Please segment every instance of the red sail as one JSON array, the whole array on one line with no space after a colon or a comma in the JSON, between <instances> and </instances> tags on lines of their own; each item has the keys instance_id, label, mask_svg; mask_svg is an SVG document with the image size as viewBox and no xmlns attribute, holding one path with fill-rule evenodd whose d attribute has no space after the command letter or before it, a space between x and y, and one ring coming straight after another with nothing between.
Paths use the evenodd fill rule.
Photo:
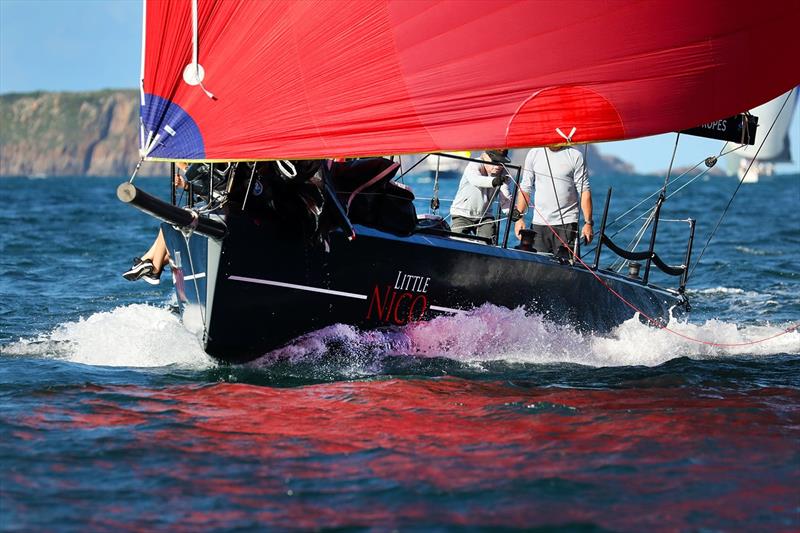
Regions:
<instances>
[{"instance_id":1,"label":"red sail","mask_svg":"<svg viewBox=\"0 0 800 533\"><path fill-rule=\"evenodd\" d=\"M369 1L197 0L197 67L190 67L189 81L202 69L202 86L186 83L183 70L194 61L192 0L146 0L143 67L142 145L149 158L225 160L334 157L545 145L566 141L583 142L624 139L684 129L753 108L800 83L800 71L789 59L800 57L800 4L795 0L773 0L756 4L742 0L596 1L429 0L424 2L376 0Z\"/></svg>"}]
</instances>

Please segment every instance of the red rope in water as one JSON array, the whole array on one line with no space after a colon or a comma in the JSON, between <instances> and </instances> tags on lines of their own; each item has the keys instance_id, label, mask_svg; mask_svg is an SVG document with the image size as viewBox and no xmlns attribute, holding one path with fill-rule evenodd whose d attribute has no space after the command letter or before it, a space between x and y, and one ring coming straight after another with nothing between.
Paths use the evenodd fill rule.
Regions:
<instances>
[{"instance_id":1,"label":"red rope in water","mask_svg":"<svg viewBox=\"0 0 800 533\"><path fill-rule=\"evenodd\" d=\"M554 235L569 252L571 256L575 257L602 285L627 306L648 320L653 326L667 331L677 336L690 341L706 345L718 347L738 347L758 344L781 336L787 334L800 328L800 323L795 324L784 330L771 336L756 340L738 343L718 343L695 338L676 331L664 325L649 316L627 300L607 284L594 270L585 263L581 257L577 256L567 243L562 239L534 204L533 207Z\"/></svg>"}]
</instances>

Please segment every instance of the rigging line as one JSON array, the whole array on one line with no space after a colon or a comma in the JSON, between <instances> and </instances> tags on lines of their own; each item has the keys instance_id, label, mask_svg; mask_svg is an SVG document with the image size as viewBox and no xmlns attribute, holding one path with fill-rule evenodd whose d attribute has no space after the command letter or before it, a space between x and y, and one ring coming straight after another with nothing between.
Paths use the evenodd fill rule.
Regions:
<instances>
[{"instance_id":1,"label":"rigging line","mask_svg":"<svg viewBox=\"0 0 800 533\"><path fill-rule=\"evenodd\" d=\"M609 238L612 239L618 234L628 228L637 220L645 220L649 221L638 230L636 235L651 223L651 219L654 212L654 207L644 212L638 217L632 220L624 226L612 234ZM680 187L668 195L666 199L671 198L683 189L710 171L712 167L708 167L699 173ZM581 255L584 256L590 253L593 253L595 249L593 248ZM611 268L616 268L618 261L617 259L612 263ZM699 163L690 169L691 170L697 167L701 163ZM677 182L678 178L672 180L674 184ZM636 236L630 241L629 246L636 237ZM644 217L645 213L649 213L647 217ZM658 192L652 194L649 198L650 198ZM639 205L644 202L640 202Z\"/></svg>"},{"instance_id":2,"label":"rigging line","mask_svg":"<svg viewBox=\"0 0 800 533\"><path fill-rule=\"evenodd\" d=\"M653 228L650 244L650 252L654 246L656 234L655 233L659 219L655 215L660 212L660 207L666 200L666 193L675 159L681 133L677 132L676 139L667 173L665 177L664 183L652 212L648 220L643 227L641 234L638 238L634 246L633 250L638 246L646 231L645 228L652 224ZM620 269L629 263L628 259L622 262ZM649 259L646 270L649 269Z\"/></svg>"},{"instance_id":3,"label":"rigging line","mask_svg":"<svg viewBox=\"0 0 800 533\"><path fill-rule=\"evenodd\" d=\"M787 334L800 328L800 322L792 325L782 331L768 337L740 343L718 343L692 337L674 330L663 324L659 321L649 316L627 300L620 294L612 288L588 265L584 262L582 258L577 257L578 260L596 280L627 306L634 311L643 317L655 327L669 332L686 340L710 346L721 347L726 348L747 346L761 343L781 336ZM550 224L545 221L549 229L562 244L573 254L573 252ZM534 204L534 209L539 212Z\"/></svg>"},{"instance_id":4,"label":"rigging line","mask_svg":"<svg viewBox=\"0 0 800 533\"><path fill-rule=\"evenodd\" d=\"M730 150L729 150L725 152L720 152L719 157L725 156L729 154L739 150L744 149L746 145L741 144L743 145L738 145Z\"/></svg>"},{"instance_id":5,"label":"rigging line","mask_svg":"<svg viewBox=\"0 0 800 533\"><path fill-rule=\"evenodd\" d=\"M243 202L241 210L244 211L247 204L248 198L254 175L256 171L256 161L251 164L253 165L250 177L248 183Z\"/></svg>"},{"instance_id":6,"label":"rigging line","mask_svg":"<svg viewBox=\"0 0 800 533\"><path fill-rule=\"evenodd\" d=\"M637 220L641 220L645 214L654 210L654 207L648 209L619 229L614 232L609 238L613 239L615 236L629 227ZM681 190L709 171L710 168L703 171L676 190L672 194L667 195L665 199L669 199ZM657 194L663 189L656 191L640 202L635 206L622 215L619 216L614 222L618 221L628 214L643 203ZM671 181L674 183L704 162L702 161ZM611 224L607 224L607 227Z\"/></svg>"},{"instance_id":7,"label":"rigging line","mask_svg":"<svg viewBox=\"0 0 800 533\"><path fill-rule=\"evenodd\" d=\"M193 37L192 58L192 63L195 67L197 76L199 79L198 46L198 23L197 4L197 0L192 0L192 33Z\"/></svg>"},{"instance_id":8,"label":"rigging line","mask_svg":"<svg viewBox=\"0 0 800 533\"><path fill-rule=\"evenodd\" d=\"M676 194L689 185L710 171L712 167L708 167L695 176L673 192L666 196L666 199L672 198ZM634 210L634 209L660 192L661 191L656 191L650 195L635 206L616 218L612 224L618 221ZM636 221L634 220L640 220L642 216L654 208L649 208L649 209L641 214L641 215L613 233L609 238L613 238L618 234L626 229ZM674 184L680 179L688 175L688 173L700 166L705 160L702 160L682 174L672 180ZM611 224L607 224L608 227Z\"/></svg>"},{"instance_id":9,"label":"rigging line","mask_svg":"<svg viewBox=\"0 0 800 533\"><path fill-rule=\"evenodd\" d=\"M627 250L634 251L641 241L641 240L654 219L655 207L649 211L648 217L642 217L645 221L635 234L626 247ZM616 269L619 273L629 261L618 256L614 261L609 268L612 270Z\"/></svg>"},{"instance_id":10,"label":"rigging line","mask_svg":"<svg viewBox=\"0 0 800 533\"><path fill-rule=\"evenodd\" d=\"M398 155L398 161L399 165L400 175L397 179L403 184L405 184L404 180L405 172L403 172L402 157L402 155Z\"/></svg>"},{"instance_id":11,"label":"rigging line","mask_svg":"<svg viewBox=\"0 0 800 533\"><path fill-rule=\"evenodd\" d=\"M690 219L668 219L660 218L659 220L660 222L677 223L686 223L690 222ZM644 216L641 220L645 220Z\"/></svg>"},{"instance_id":12,"label":"rigging line","mask_svg":"<svg viewBox=\"0 0 800 533\"><path fill-rule=\"evenodd\" d=\"M781 107L753 157L747 167L745 171L740 179L738 184L704 246L689 275L692 276L699 264L704 254L715 234L722 222L735 197L742 185L748 173L755 162L762 148L769 136L773 128L784 109L791 95L791 91L785 99Z\"/></svg>"},{"instance_id":13,"label":"rigging line","mask_svg":"<svg viewBox=\"0 0 800 533\"><path fill-rule=\"evenodd\" d=\"M649 220L650 216L654 209L654 206L644 211L634 218L624 226L613 233L607 238L612 239L617 235L632 225L638 220ZM613 224L620 221L638 207L654 196L659 193L661 189L659 189L648 196L624 213L616 218L612 223L606 223L607 228ZM672 193L667 198L671 197L678 192L684 187L695 180L703 174L700 174L691 180L686 184ZM675 183L690 171L697 167L701 163L699 163L680 176L676 177L672 182ZM596 248L592 248L585 251L580 255L585 256L594 253ZM612 266L617 264L616 260L612 265Z\"/></svg>"},{"instance_id":14,"label":"rigging line","mask_svg":"<svg viewBox=\"0 0 800 533\"><path fill-rule=\"evenodd\" d=\"M499 224L505 221L510 217L505 216L497 219L491 218L484 221L480 221L476 223L460 226L458 227L465 228L469 228L478 227L484 225L495 224Z\"/></svg>"},{"instance_id":15,"label":"rigging line","mask_svg":"<svg viewBox=\"0 0 800 533\"><path fill-rule=\"evenodd\" d=\"M637 233L638 239L635 246L638 246L639 243L644 234L645 228L649 226L652 222L655 208L650 208L648 217L643 216L633 220L613 234L610 238L612 238L635 222L635 220L646 220L646 222ZM710 171L711 167L709 167L699 173L693 178L671 193L665 198L667 199L671 198L683 189ZM629 261L625 260L619 270ZM617 264L616 260L612 266L612 267ZM673 183L677 181L673 179ZM663 221L666 219L661 219L659 220ZM640 231L642 235L638 235ZM637 239L636 235L633 239Z\"/></svg>"},{"instance_id":16,"label":"rigging line","mask_svg":"<svg viewBox=\"0 0 800 533\"><path fill-rule=\"evenodd\" d=\"M637 208L658 194L662 189L658 189L622 214L606 225L607 228L620 221ZM692 167L688 169L683 173L673 179L673 183L686 176L693 170L703 163L703 160L700 161ZM627 226L617 231L612 237L627 227Z\"/></svg>"},{"instance_id":17,"label":"rigging line","mask_svg":"<svg viewBox=\"0 0 800 533\"><path fill-rule=\"evenodd\" d=\"M184 238L191 271L197 299L198 307L199 308L204 329L204 334L207 334L207 332L204 306L201 304L200 299L199 286L197 280L197 275L193 263L191 251L189 244L189 240L193 232L191 229L187 230L181 227L180 231ZM195 216L195 223L197 217L196 213L192 212Z\"/></svg>"},{"instance_id":18,"label":"rigging line","mask_svg":"<svg viewBox=\"0 0 800 533\"><path fill-rule=\"evenodd\" d=\"M486 206L483 213L479 219L479 223L485 218L488 211L491 206L494 202L497 197L502 185L493 188L492 196ZM479 167L479 172L482 170L486 171L487 178L489 175L488 171L485 170L485 163L481 163L481 167ZM502 171L508 175L509 174L504 164L501 163ZM496 164L492 166L497 166Z\"/></svg>"},{"instance_id":19,"label":"rigging line","mask_svg":"<svg viewBox=\"0 0 800 533\"><path fill-rule=\"evenodd\" d=\"M635 251L647 230L653 221L655 213L655 207L650 210L648 217L643 217L645 221L625 248L631 251ZM626 259L622 258L617 258L609 268L612 270L616 269L618 273L630 262Z\"/></svg>"},{"instance_id":20,"label":"rigging line","mask_svg":"<svg viewBox=\"0 0 800 533\"><path fill-rule=\"evenodd\" d=\"M398 160L400 161L400 175L393 179L396 181L401 179L417 166L427 159L431 154L427 154L411 166L407 170L403 171L402 166L402 156L398 156Z\"/></svg>"},{"instance_id":21,"label":"rigging line","mask_svg":"<svg viewBox=\"0 0 800 533\"><path fill-rule=\"evenodd\" d=\"M607 228L620 221L637 208L660 192L658 189L648 196L606 225ZM709 167L702 171L673 192L668 195L666 199L669 199L686 187L710 171L712 167ZM709 159L709 158L700 161L673 179L672 182L675 183L687 176L692 171ZM725 148L729 143L726 141L719 153L714 159L718 159L743 148L746 145L739 145L725 152ZM626 229L636 221L644 219L643 215L652 209L652 207L612 234L609 238L613 239L618 234ZM595 248L585 251L580 255L585 256L594 252ZM617 260L612 264L612 268L617 264Z\"/></svg>"},{"instance_id":22,"label":"rigging line","mask_svg":"<svg viewBox=\"0 0 800 533\"><path fill-rule=\"evenodd\" d=\"M637 217L633 219L624 226L611 235L609 238L612 239L617 235L629 227L638 220L642 220L641 219L644 215L654 211L654 206L644 211Z\"/></svg>"},{"instance_id":23,"label":"rigging line","mask_svg":"<svg viewBox=\"0 0 800 533\"><path fill-rule=\"evenodd\" d=\"M144 160L144 157L142 157L137 164L129 180L129 183L133 183L139 171Z\"/></svg>"},{"instance_id":24,"label":"rigging line","mask_svg":"<svg viewBox=\"0 0 800 533\"><path fill-rule=\"evenodd\" d=\"M500 190L500 186L494 187L491 198L487 204L485 209L478 222L478 225L482 224L484 219L488 211L494 202L497 197L498 193ZM489 221L492 223L495 223L493 218Z\"/></svg>"},{"instance_id":25,"label":"rigging line","mask_svg":"<svg viewBox=\"0 0 800 533\"><path fill-rule=\"evenodd\" d=\"M434 180L433 197L430 203L430 212L435 215L437 213L440 206L439 195L439 178L440 164L441 156L437 156L437 163L435 176Z\"/></svg>"},{"instance_id":26,"label":"rigging line","mask_svg":"<svg viewBox=\"0 0 800 533\"><path fill-rule=\"evenodd\" d=\"M683 189L695 181L699 178L703 176L712 169L709 167L699 173L693 178L671 193L667 197L667 199L671 198L678 193Z\"/></svg>"},{"instance_id":27,"label":"rigging line","mask_svg":"<svg viewBox=\"0 0 800 533\"><path fill-rule=\"evenodd\" d=\"M543 147L542 149L544 153L547 164L555 199L562 227L565 226L563 215L557 193L554 179L552 170L547 153L548 147Z\"/></svg>"},{"instance_id":28,"label":"rigging line","mask_svg":"<svg viewBox=\"0 0 800 533\"><path fill-rule=\"evenodd\" d=\"M676 155L680 137L680 132L677 132L676 138L674 147L668 170L662 190L661 194L665 195L669 181Z\"/></svg>"},{"instance_id":29,"label":"rigging line","mask_svg":"<svg viewBox=\"0 0 800 533\"><path fill-rule=\"evenodd\" d=\"M621 215L614 219L611 223L607 224L607 227L612 226L645 202L660 192L665 193L669 181L672 168L675 160L680 134L678 132L668 170L663 187L658 191L654 192ZM692 171L705 162L708 158L707 158L700 161L672 180L675 182L686 176ZM609 237L612 238L632 224L630 223L613 234ZM697 176L688 182L690 183L700 176ZM664 199L668 199L673 195L669 195ZM723 150L727 143L727 141L723 146ZM723 155L721 150L719 157Z\"/></svg>"}]
</instances>

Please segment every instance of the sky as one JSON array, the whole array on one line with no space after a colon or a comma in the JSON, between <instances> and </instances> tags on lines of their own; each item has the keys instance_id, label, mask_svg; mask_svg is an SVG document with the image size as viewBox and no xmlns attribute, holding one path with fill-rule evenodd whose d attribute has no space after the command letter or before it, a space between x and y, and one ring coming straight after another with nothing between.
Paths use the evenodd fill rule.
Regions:
<instances>
[{"instance_id":1,"label":"sky","mask_svg":"<svg viewBox=\"0 0 800 533\"><path fill-rule=\"evenodd\" d=\"M0 93L40 91L84 91L108 88L137 88L140 68L142 0L0 0ZM600 144L601 153L616 156L634 165L638 172L655 173L668 168L676 134L665 134L641 139ZM717 142L682 135L676 159L676 166L692 165L709 156L718 154L721 145ZM779 166L779 172L800 173L800 106L796 106L790 134L794 164Z\"/></svg>"}]
</instances>

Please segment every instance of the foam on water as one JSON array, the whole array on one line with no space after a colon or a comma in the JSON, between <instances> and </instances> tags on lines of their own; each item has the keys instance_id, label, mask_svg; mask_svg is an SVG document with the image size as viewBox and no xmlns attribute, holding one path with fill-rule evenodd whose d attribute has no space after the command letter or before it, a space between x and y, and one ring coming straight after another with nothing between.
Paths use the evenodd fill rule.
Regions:
<instances>
[{"instance_id":1,"label":"foam on water","mask_svg":"<svg viewBox=\"0 0 800 533\"><path fill-rule=\"evenodd\" d=\"M781 255L784 253L779 249L765 250L743 246L735 246L734 249L739 252L746 254L757 256L774 256Z\"/></svg>"},{"instance_id":2,"label":"foam on water","mask_svg":"<svg viewBox=\"0 0 800 533\"><path fill-rule=\"evenodd\" d=\"M204 353L198 337L185 328L178 317L167 309L141 304L133 304L108 311L96 313L87 318L59 325L51 332L32 339L23 339L2 348L3 353L11 355L30 355L56 358L79 363L102 366L155 367L174 365L184 368L197 369L207 368L215 365L214 360Z\"/></svg>"},{"instance_id":3,"label":"foam on water","mask_svg":"<svg viewBox=\"0 0 800 533\"><path fill-rule=\"evenodd\" d=\"M380 371L380 359L385 356L444 357L468 364L492 361L541 364L565 362L598 367L604 366L659 365L673 358L686 356L697 359L747 355L760 357L783 353L800 353L800 332L794 331L759 344L740 346L715 346L691 341L666 330L647 326L636 318L630 319L605 336L583 333L519 309L511 310L486 304L466 314L440 317L393 330L361 331L354 327L340 324L324 328L299 338L282 348L271 352L251 365L258 367L269 366L279 361L299 365L334 359L344 375L351 366L354 375ZM2 348L5 354L51 357L79 363L104 366L155 367L174 365L182 368L201 369L215 366L215 361L203 352L198 336L186 329L177 316L165 308L134 304L95 314L85 319L60 325L51 332L33 339L23 339ZM683 335L711 343L736 344L769 337L783 331L788 325L754 325L742 326L718 320L697 324L671 319L668 328Z\"/></svg>"},{"instance_id":4,"label":"foam on water","mask_svg":"<svg viewBox=\"0 0 800 533\"><path fill-rule=\"evenodd\" d=\"M659 365L671 359L684 356L698 359L745 355L758 356L800 352L800 332L794 331L759 344L740 346L714 346L683 338L670 331L647 326L637 318L630 319L605 336L581 333L570 327L556 324L539 315L526 314L522 309L511 310L490 305L485 305L473 311L460 315L438 317L428 322L415 323L399 330L362 332L350 326L339 325L328 327L300 338L288 346L272 352L254 364L267 366L277 360L304 362L344 351L366 360L377 355L410 355L426 357L444 357L467 363L476 363L501 360L511 363L549 363L564 362L595 366ZM675 332L709 343L732 344L746 343L781 333L788 325L741 326L712 319L700 325L672 319L668 327Z\"/></svg>"},{"instance_id":5,"label":"foam on water","mask_svg":"<svg viewBox=\"0 0 800 533\"><path fill-rule=\"evenodd\" d=\"M690 290L690 293L706 295L746 295L754 297L759 295L759 293L752 291L746 291L740 288L735 288L721 286Z\"/></svg>"}]
</instances>

